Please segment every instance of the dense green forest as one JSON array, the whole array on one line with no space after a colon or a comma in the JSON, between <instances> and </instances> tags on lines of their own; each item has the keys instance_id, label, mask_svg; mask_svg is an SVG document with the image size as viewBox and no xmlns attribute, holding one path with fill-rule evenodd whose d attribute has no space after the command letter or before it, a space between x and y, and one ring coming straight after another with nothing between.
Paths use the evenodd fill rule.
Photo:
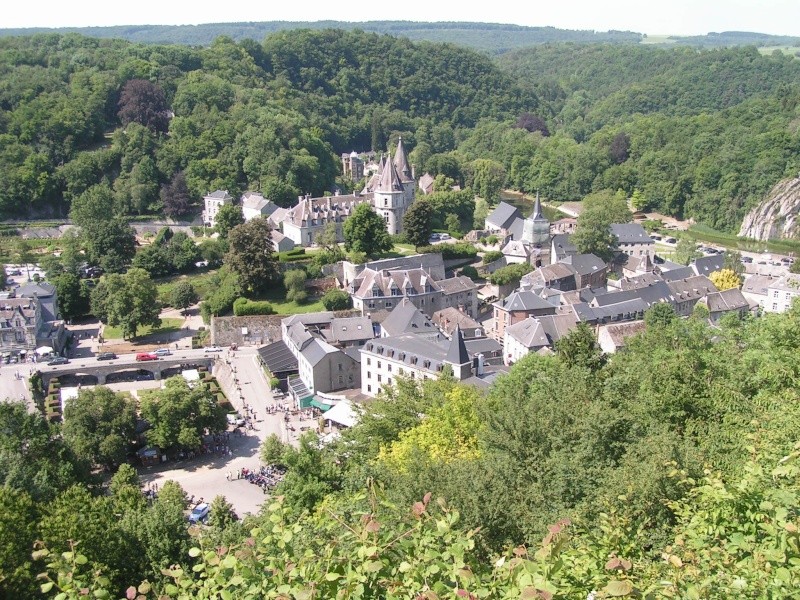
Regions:
<instances>
[{"instance_id":1,"label":"dense green forest","mask_svg":"<svg viewBox=\"0 0 800 600\"><path fill-rule=\"evenodd\" d=\"M166 26L155 25L71 28L48 29L44 28L16 29L0 29L0 36L22 36L40 33L73 33L100 38L118 38L133 42L167 44L208 45L219 36L229 37L238 42L247 39L261 42L267 36L275 32L302 29L319 30L323 29L354 30L404 37L412 40L451 43L494 53L541 43L558 42L638 43L643 37L635 32L612 31L604 32L567 30L550 27L530 27L507 24L456 22L371 21L363 22L325 21L304 22L256 22ZM788 42L776 40L775 44Z\"/></svg>"},{"instance_id":2,"label":"dense green forest","mask_svg":"<svg viewBox=\"0 0 800 600\"><path fill-rule=\"evenodd\" d=\"M339 179L339 152L384 150L402 136L419 173L427 171L475 188L476 169L486 169L488 159L506 186L528 192L538 190L550 200L576 200L601 189L640 191L650 208L693 219L723 231L736 231L744 213L779 180L797 173L800 62L781 54L763 56L753 47L711 50L619 44L547 44L507 53L494 60L463 48L356 31L279 31L258 42L219 37L208 48L137 44L65 34L0 39L0 214L4 217L67 216L74 200L96 184L110 190L116 215L198 213L189 201L173 202L176 196L196 202L212 189L227 189L234 195L251 188L285 205L304 192L319 195L335 184L350 190L360 183Z\"/></svg>"},{"instance_id":3,"label":"dense green forest","mask_svg":"<svg viewBox=\"0 0 800 600\"><path fill-rule=\"evenodd\" d=\"M266 36L278 31L302 29L325 29L358 30L407 38L412 40L451 43L493 53L499 53L538 44L563 42L635 44L645 41L653 43L646 35L628 31L565 30L552 27L532 27L509 24L458 22L370 21L363 22L323 21L295 22L274 21L266 22L213 23L196 25L128 25L97 27L0 29L0 36L25 36L40 33L74 33L99 38L116 38L133 42L165 44L207 45L220 36L229 37L238 42L247 39L261 42ZM800 38L751 32L727 31L695 36L668 36L663 43L700 47L761 46L800 46Z\"/></svg>"},{"instance_id":4,"label":"dense green forest","mask_svg":"<svg viewBox=\"0 0 800 600\"><path fill-rule=\"evenodd\" d=\"M0 441L0 532L3 536L0 588L7 597L33 597L37 586L61 598L78 598L87 591L105 597L185 598L585 598L594 589L596 597L701 598L789 598L800 583L800 528L797 429L800 419L796 382L800 372L800 308L755 319L726 318L720 328L711 328L703 318L678 319L667 305L659 305L646 314L647 330L632 340L623 353L604 358L588 328L580 328L558 343L554 357L530 355L483 392L444 376L437 381L402 380L365 407L360 423L329 445L319 446L310 433L293 449L269 437L261 449L265 462L286 465L287 475L262 513L236 522L223 498L215 499L211 525L187 529L182 515L188 501L176 485L165 485L155 501L144 501L134 471L124 465L105 487L87 469L115 432L91 406L101 396L113 402L111 391L85 399L85 415L95 415L90 427L82 421L63 431L15 404L0 404L0 426L6 433Z\"/></svg>"}]
</instances>

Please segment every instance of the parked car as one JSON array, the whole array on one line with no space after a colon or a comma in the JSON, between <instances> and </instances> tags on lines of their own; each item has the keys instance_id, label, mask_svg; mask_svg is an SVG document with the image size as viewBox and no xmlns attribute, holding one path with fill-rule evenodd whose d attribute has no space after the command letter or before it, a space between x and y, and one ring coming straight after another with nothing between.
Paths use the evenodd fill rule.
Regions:
<instances>
[{"instance_id":1,"label":"parked car","mask_svg":"<svg viewBox=\"0 0 800 600\"><path fill-rule=\"evenodd\" d=\"M245 419L237 413L230 413L226 415L228 424L232 425L237 427L245 425Z\"/></svg>"},{"instance_id":2,"label":"parked car","mask_svg":"<svg viewBox=\"0 0 800 600\"><path fill-rule=\"evenodd\" d=\"M447 233L443 233L441 234L440 235L440 240L447 240L451 239L451 236Z\"/></svg>"},{"instance_id":3,"label":"parked car","mask_svg":"<svg viewBox=\"0 0 800 600\"><path fill-rule=\"evenodd\" d=\"M97 361L113 360L117 358L116 354L112 352L104 352L97 355Z\"/></svg>"},{"instance_id":4,"label":"parked car","mask_svg":"<svg viewBox=\"0 0 800 600\"><path fill-rule=\"evenodd\" d=\"M670 237L669 237L665 239L665 242L669 244L673 244L677 243L677 242L676 238Z\"/></svg>"},{"instance_id":5,"label":"parked car","mask_svg":"<svg viewBox=\"0 0 800 600\"><path fill-rule=\"evenodd\" d=\"M438 233L432 233L429 237L429 241L437 241L441 239L440 234Z\"/></svg>"},{"instance_id":6,"label":"parked car","mask_svg":"<svg viewBox=\"0 0 800 600\"><path fill-rule=\"evenodd\" d=\"M214 345L209 347L205 347L204 350L206 352L222 352L223 350L224 349L216 345Z\"/></svg>"},{"instance_id":7,"label":"parked car","mask_svg":"<svg viewBox=\"0 0 800 600\"><path fill-rule=\"evenodd\" d=\"M166 356L171 355L171 351L167 348L160 348L156 350L153 353L158 356Z\"/></svg>"},{"instance_id":8,"label":"parked car","mask_svg":"<svg viewBox=\"0 0 800 600\"><path fill-rule=\"evenodd\" d=\"M159 359L158 355L151 353L138 353L135 358L136 361L151 361Z\"/></svg>"},{"instance_id":9,"label":"parked car","mask_svg":"<svg viewBox=\"0 0 800 600\"><path fill-rule=\"evenodd\" d=\"M748 256L744 256L741 258L741 262L745 264L749 264L753 263L753 258Z\"/></svg>"},{"instance_id":10,"label":"parked car","mask_svg":"<svg viewBox=\"0 0 800 600\"><path fill-rule=\"evenodd\" d=\"M196 505L192 510L188 518L189 523L195 524L200 522L205 523L208 519L210 508L208 503L203 502Z\"/></svg>"},{"instance_id":11,"label":"parked car","mask_svg":"<svg viewBox=\"0 0 800 600\"><path fill-rule=\"evenodd\" d=\"M47 364L50 365L59 365L68 364L69 360L65 357L59 356L57 356L49 360Z\"/></svg>"}]
</instances>

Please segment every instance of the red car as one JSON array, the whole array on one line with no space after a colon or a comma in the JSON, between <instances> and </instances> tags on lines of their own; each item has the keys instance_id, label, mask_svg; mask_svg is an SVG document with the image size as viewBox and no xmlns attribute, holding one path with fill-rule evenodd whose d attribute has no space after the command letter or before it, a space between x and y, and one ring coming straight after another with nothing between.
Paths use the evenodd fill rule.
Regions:
<instances>
[{"instance_id":1,"label":"red car","mask_svg":"<svg viewBox=\"0 0 800 600\"><path fill-rule=\"evenodd\" d=\"M150 353L140 353L135 356L136 361L149 361L158 360L159 358L156 354Z\"/></svg>"}]
</instances>

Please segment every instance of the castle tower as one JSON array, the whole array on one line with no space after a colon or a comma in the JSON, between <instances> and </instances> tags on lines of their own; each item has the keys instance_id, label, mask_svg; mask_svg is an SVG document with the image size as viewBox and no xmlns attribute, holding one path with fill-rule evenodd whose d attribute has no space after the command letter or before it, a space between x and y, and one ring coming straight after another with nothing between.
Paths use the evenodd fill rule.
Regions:
<instances>
[{"instance_id":1,"label":"castle tower","mask_svg":"<svg viewBox=\"0 0 800 600\"><path fill-rule=\"evenodd\" d=\"M399 234L402 230L402 223L406 208L404 188L392 161L387 160L382 171L376 188L373 195L373 205L377 213L384 218L389 233L393 235Z\"/></svg>"},{"instance_id":2,"label":"castle tower","mask_svg":"<svg viewBox=\"0 0 800 600\"><path fill-rule=\"evenodd\" d=\"M393 158L393 163L396 169L399 178L404 190L406 207L414 201L415 196L416 184L414 178L413 170L410 165L406 151L401 136L398 142L397 149Z\"/></svg>"}]
</instances>

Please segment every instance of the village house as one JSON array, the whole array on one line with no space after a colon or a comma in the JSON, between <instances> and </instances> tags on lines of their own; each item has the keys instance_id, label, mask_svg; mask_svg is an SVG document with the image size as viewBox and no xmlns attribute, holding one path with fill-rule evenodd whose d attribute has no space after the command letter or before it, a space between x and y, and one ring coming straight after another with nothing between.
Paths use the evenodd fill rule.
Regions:
<instances>
[{"instance_id":1,"label":"village house","mask_svg":"<svg viewBox=\"0 0 800 600\"><path fill-rule=\"evenodd\" d=\"M531 316L539 316L552 315L556 313L556 307L531 291L518 291L493 304L494 326L489 335L499 342L504 342L506 328Z\"/></svg>"},{"instance_id":2,"label":"village house","mask_svg":"<svg viewBox=\"0 0 800 600\"><path fill-rule=\"evenodd\" d=\"M774 280L767 286L767 294L764 306L764 312L785 312L791 308L792 303L796 297L800 296L800 275L788 274L785 276Z\"/></svg>"},{"instance_id":3,"label":"village house","mask_svg":"<svg viewBox=\"0 0 800 600\"><path fill-rule=\"evenodd\" d=\"M723 316L731 313L736 314L741 318L747 315L751 307L739 288L732 288L726 290L710 293L702 300L709 312L709 319L712 324L718 325Z\"/></svg>"},{"instance_id":4,"label":"village house","mask_svg":"<svg viewBox=\"0 0 800 600\"><path fill-rule=\"evenodd\" d=\"M743 285L741 290L743 295L753 306L757 306L764 310L766 306L769 290L769 286L777 279L771 276L754 274L749 276L744 279Z\"/></svg>"},{"instance_id":5,"label":"village house","mask_svg":"<svg viewBox=\"0 0 800 600\"><path fill-rule=\"evenodd\" d=\"M229 194L227 190L217 190L204 197L204 209L202 212L202 220L205 225L212 228L216 226L216 217L221 207L227 204L233 204L233 197Z\"/></svg>"},{"instance_id":6,"label":"village house","mask_svg":"<svg viewBox=\"0 0 800 600\"><path fill-rule=\"evenodd\" d=\"M66 346L68 334L57 310L57 297L54 286L45 283L20 286L12 291L0 292L0 355L4 357L14 356L20 358L30 356L37 348L48 347L56 354L60 354Z\"/></svg>"},{"instance_id":7,"label":"village house","mask_svg":"<svg viewBox=\"0 0 800 600\"><path fill-rule=\"evenodd\" d=\"M574 269L575 273L576 285L578 289L588 287L595 288L607 286L608 267L605 261L593 254L573 254L565 257L562 262Z\"/></svg>"},{"instance_id":8,"label":"village house","mask_svg":"<svg viewBox=\"0 0 800 600\"><path fill-rule=\"evenodd\" d=\"M574 314L570 313L526 318L506 328L504 336L503 353L503 360L506 365L512 365L528 354L542 351L547 349L552 350L556 342L576 327L579 321Z\"/></svg>"},{"instance_id":9,"label":"village house","mask_svg":"<svg viewBox=\"0 0 800 600\"><path fill-rule=\"evenodd\" d=\"M380 337L386 337L395 336L407 333L435 333L436 329L430 318L419 310L408 297L404 297L400 302L380 323Z\"/></svg>"},{"instance_id":10,"label":"village house","mask_svg":"<svg viewBox=\"0 0 800 600\"><path fill-rule=\"evenodd\" d=\"M467 340L486 337L485 327L465 312L454 307L448 307L433 313L431 320L446 337L450 338L453 334L456 328L459 327L465 340Z\"/></svg>"},{"instance_id":11,"label":"village house","mask_svg":"<svg viewBox=\"0 0 800 600\"><path fill-rule=\"evenodd\" d=\"M403 376L418 380L437 379L447 366L456 380L460 381L471 377L473 373L473 360L468 353L460 331L458 327L449 341L440 334L427 335L407 334L377 339L366 343L361 349L361 393L370 396L376 396L385 387L393 385L397 377Z\"/></svg>"},{"instance_id":12,"label":"village house","mask_svg":"<svg viewBox=\"0 0 800 600\"><path fill-rule=\"evenodd\" d=\"M645 325L644 321L635 321L627 323L609 324L600 327L598 333L598 343L603 352L608 353L614 353L619 351L624 348L628 339L645 331Z\"/></svg>"},{"instance_id":13,"label":"village house","mask_svg":"<svg viewBox=\"0 0 800 600\"><path fill-rule=\"evenodd\" d=\"M243 194L240 199L240 203L242 210L242 216L246 222L259 217L269 218L279 207L273 202L265 198L260 193L249 191Z\"/></svg>"},{"instance_id":14,"label":"village house","mask_svg":"<svg viewBox=\"0 0 800 600\"><path fill-rule=\"evenodd\" d=\"M511 237L515 237L511 226L516 224L515 229L519 229L516 239L521 238L521 228L523 216L519 209L505 202L501 201L484 220L484 229L491 234L495 234L502 238Z\"/></svg>"},{"instance_id":15,"label":"village house","mask_svg":"<svg viewBox=\"0 0 800 600\"><path fill-rule=\"evenodd\" d=\"M648 256L652 260L655 248L655 242L647 233L641 225L636 223L628 223L624 224L610 224L611 233L617 238L617 251L632 257Z\"/></svg>"}]
</instances>

